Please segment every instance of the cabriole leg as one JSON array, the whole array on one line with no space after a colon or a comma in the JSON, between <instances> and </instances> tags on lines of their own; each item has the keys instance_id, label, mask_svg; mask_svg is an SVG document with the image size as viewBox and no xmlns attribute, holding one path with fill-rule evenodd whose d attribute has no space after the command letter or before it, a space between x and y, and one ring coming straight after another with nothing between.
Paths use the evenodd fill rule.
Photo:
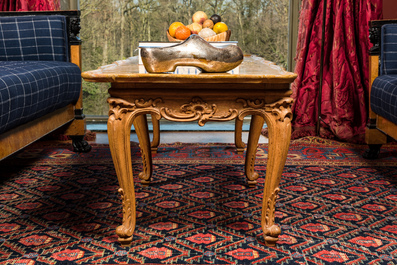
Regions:
<instances>
[{"instance_id":1,"label":"cabriole leg","mask_svg":"<svg viewBox=\"0 0 397 265\"><path fill-rule=\"evenodd\" d=\"M153 139L151 145L151 149L152 153L156 154L158 150L158 148L160 141L160 127L159 120L155 118L155 115L151 115L151 119L153 128Z\"/></svg>"},{"instance_id":2,"label":"cabriole leg","mask_svg":"<svg viewBox=\"0 0 397 265\"><path fill-rule=\"evenodd\" d=\"M282 100L272 105L266 111L266 121L268 129L269 144L268 145L268 157L262 206L262 212L261 223L264 234L265 245L274 246L276 243L281 232L281 230L279 226L275 224L275 208L277 196L279 190L279 185L280 181L287 157L291 134L291 123L292 115L290 107L292 103L292 99Z\"/></svg>"},{"instance_id":3,"label":"cabriole leg","mask_svg":"<svg viewBox=\"0 0 397 265\"><path fill-rule=\"evenodd\" d=\"M146 114L143 114L136 116L133 122L134 127L138 137L139 145L141 149L141 153L143 166L143 172L139 173L139 177L141 180L141 184L145 186L149 185L151 180L152 172L152 163L151 148L148 129Z\"/></svg>"},{"instance_id":4,"label":"cabriole leg","mask_svg":"<svg viewBox=\"0 0 397 265\"><path fill-rule=\"evenodd\" d=\"M252 115L250 126L249 136L248 140L246 156L245 161L245 171L247 179L248 185L253 188L257 183L257 178L259 177L258 173L254 170L256 154L259 139L260 135L264 122L264 117L257 115Z\"/></svg>"},{"instance_id":5,"label":"cabriole leg","mask_svg":"<svg viewBox=\"0 0 397 265\"><path fill-rule=\"evenodd\" d=\"M136 222L135 196L130 146L131 116L131 112L119 105L114 100L113 102L109 101L110 105L108 124L108 130L109 144L114 164L120 187L118 190L121 196L123 209L123 216L122 225L118 226L116 230L119 242L124 246L130 245L132 240Z\"/></svg>"}]
</instances>

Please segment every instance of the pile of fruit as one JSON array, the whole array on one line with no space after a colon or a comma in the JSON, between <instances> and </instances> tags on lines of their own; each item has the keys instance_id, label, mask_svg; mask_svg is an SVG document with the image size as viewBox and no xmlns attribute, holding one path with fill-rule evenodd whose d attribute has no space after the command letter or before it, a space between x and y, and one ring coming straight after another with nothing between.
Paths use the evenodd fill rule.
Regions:
<instances>
[{"instance_id":1,"label":"pile of fruit","mask_svg":"<svg viewBox=\"0 0 397 265\"><path fill-rule=\"evenodd\" d=\"M173 22L169 27L168 32L171 37L181 40L185 40L187 38L192 34L196 34L203 38L211 37L224 32L228 30L228 26L222 21L220 16L216 14L212 15L210 18L202 11L198 11L192 15L192 23L188 25L184 25L183 23L179 22Z\"/></svg>"}]
</instances>

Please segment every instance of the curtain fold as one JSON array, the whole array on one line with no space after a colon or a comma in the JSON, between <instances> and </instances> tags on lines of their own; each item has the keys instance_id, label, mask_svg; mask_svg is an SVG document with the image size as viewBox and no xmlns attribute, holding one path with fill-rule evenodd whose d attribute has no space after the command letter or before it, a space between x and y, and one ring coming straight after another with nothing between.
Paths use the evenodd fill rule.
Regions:
<instances>
[{"instance_id":1,"label":"curtain fold","mask_svg":"<svg viewBox=\"0 0 397 265\"><path fill-rule=\"evenodd\" d=\"M60 10L60 0L0 0L0 5L1 11L51 11Z\"/></svg>"},{"instance_id":2,"label":"curtain fold","mask_svg":"<svg viewBox=\"0 0 397 265\"><path fill-rule=\"evenodd\" d=\"M320 130L320 137L358 143L363 143L368 114L368 91L369 69L368 53L370 46L368 35L368 21L382 18L382 0L327 0L324 46L324 58L321 103L321 114L322 120ZM296 66L295 71L298 76L292 86L294 102L292 110L294 115L292 139L316 134L316 126L318 114L318 98L320 78L320 70L323 15L323 0L302 0L297 48Z\"/></svg>"}]
</instances>

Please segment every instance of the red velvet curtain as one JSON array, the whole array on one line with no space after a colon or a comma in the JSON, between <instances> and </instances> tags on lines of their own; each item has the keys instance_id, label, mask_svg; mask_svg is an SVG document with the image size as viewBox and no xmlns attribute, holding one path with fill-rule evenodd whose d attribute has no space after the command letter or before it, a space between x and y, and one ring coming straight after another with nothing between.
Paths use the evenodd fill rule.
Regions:
<instances>
[{"instance_id":1,"label":"red velvet curtain","mask_svg":"<svg viewBox=\"0 0 397 265\"><path fill-rule=\"evenodd\" d=\"M49 11L60 10L60 0L0 0L0 7L1 11Z\"/></svg>"},{"instance_id":2,"label":"red velvet curtain","mask_svg":"<svg viewBox=\"0 0 397 265\"><path fill-rule=\"evenodd\" d=\"M324 46L324 56L321 105L321 114L322 120L320 130L320 137L359 143L364 141L365 126L367 122L368 112L368 89L369 69L368 52L370 45L368 34L368 24L369 20L381 19L382 13L382 0L327 0ZM292 123L293 127L292 139L310 135L316 135L316 125L318 113L318 100L320 77L320 68L323 15L323 0L302 0L297 51L297 62L295 70L298 76L292 86L294 102L293 109L294 118Z\"/></svg>"}]
</instances>

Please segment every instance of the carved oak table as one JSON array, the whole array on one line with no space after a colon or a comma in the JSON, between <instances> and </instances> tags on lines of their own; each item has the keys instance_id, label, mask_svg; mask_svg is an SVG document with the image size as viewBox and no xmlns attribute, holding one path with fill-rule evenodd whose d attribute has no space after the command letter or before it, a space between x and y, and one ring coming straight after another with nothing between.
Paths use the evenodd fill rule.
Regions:
<instances>
[{"instance_id":1,"label":"carved oak table","mask_svg":"<svg viewBox=\"0 0 397 265\"><path fill-rule=\"evenodd\" d=\"M245 116L252 115L245 160L245 173L250 186L257 184L258 173L254 171L256 151L261 130L266 120L269 138L268 158L262 207L261 225L264 232L264 238L267 245L275 245L281 231L274 221L275 204L279 188L279 183L285 163L290 142L292 113L291 108L292 103L290 85L297 76L293 73L287 72L274 64L256 56L245 56L243 62L239 67L239 74L217 73L203 73L194 75L184 74L155 74L139 73L137 59L133 57L123 61L119 61L92 71L85 72L81 75L87 82L111 82L108 102L110 106L108 125L109 143L120 187L119 192L122 198L123 214L122 224L116 230L120 243L127 246L131 243L136 222L134 185L130 149L130 131L133 123L139 140L143 163L143 171L138 175L144 184L149 184L152 173L152 164L151 149L156 150L158 143L158 121L162 118L172 121L196 121L202 126L208 121L225 121L236 120L236 146L241 148L245 146L241 141L241 125ZM152 146L149 137L146 114L151 114L155 131Z\"/></svg>"}]
</instances>

